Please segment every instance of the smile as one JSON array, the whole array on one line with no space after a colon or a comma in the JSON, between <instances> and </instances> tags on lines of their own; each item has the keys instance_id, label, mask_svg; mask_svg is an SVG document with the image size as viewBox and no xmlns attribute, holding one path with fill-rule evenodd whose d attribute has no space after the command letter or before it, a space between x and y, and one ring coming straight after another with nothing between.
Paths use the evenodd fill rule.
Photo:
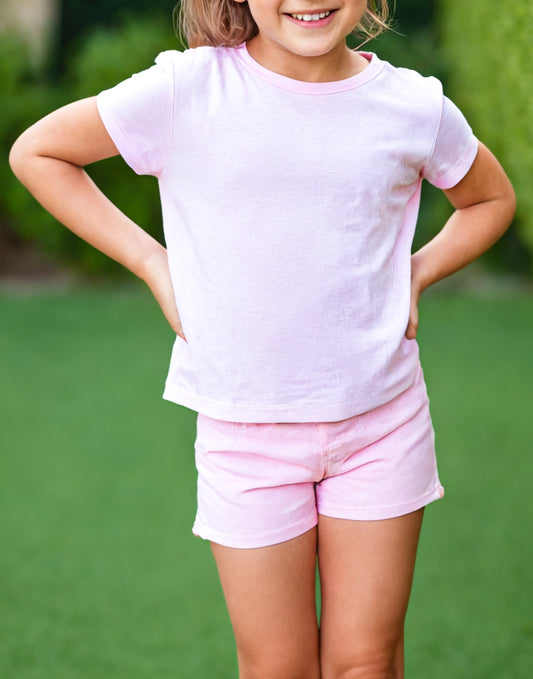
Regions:
<instances>
[{"instance_id":1,"label":"smile","mask_svg":"<svg viewBox=\"0 0 533 679\"><path fill-rule=\"evenodd\" d=\"M291 14L292 17L301 21L310 22L314 21L318 21L327 17L332 13L330 11L327 11L314 14Z\"/></svg>"}]
</instances>

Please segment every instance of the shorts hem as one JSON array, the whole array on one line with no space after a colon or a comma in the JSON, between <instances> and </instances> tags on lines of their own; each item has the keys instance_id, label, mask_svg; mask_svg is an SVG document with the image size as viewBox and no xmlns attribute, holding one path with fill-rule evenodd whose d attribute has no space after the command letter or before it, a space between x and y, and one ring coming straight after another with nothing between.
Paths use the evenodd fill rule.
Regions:
<instances>
[{"instance_id":1,"label":"shorts hem","mask_svg":"<svg viewBox=\"0 0 533 679\"><path fill-rule=\"evenodd\" d=\"M196 520L192 529L193 535L202 539L217 543L223 546L240 549L250 549L266 547L282 543L300 536L310 530L318 524L318 518L316 513L297 523L284 529L262 534L257 534L246 536L234 536L217 532L209 528Z\"/></svg>"},{"instance_id":2,"label":"shorts hem","mask_svg":"<svg viewBox=\"0 0 533 679\"><path fill-rule=\"evenodd\" d=\"M319 515L328 516L326 517L350 520L371 521L383 520L395 518L408 514L428 505L444 497L444 488L439 484L429 493L427 493L413 501L394 505L385 505L374 507L319 507Z\"/></svg>"}]
</instances>

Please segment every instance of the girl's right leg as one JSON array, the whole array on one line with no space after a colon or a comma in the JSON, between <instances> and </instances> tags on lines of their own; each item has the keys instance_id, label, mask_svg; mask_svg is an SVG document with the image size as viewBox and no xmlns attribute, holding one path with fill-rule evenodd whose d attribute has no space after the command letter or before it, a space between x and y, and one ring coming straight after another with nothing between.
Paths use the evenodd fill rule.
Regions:
<instances>
[{"instance_id":1,"label":"girl's right leg","mask_svg":"<svg viewBox=\"0 0 533 679\"><path fill-rule=\"evenodd\" d=\"M255 549L235 549L212 543L212 549L217 565L236 641L240 679L320 679L318 630L315 599L316 550L317 533L315 527L300 537L272 546Z\"/></svg>"}]
</instances>

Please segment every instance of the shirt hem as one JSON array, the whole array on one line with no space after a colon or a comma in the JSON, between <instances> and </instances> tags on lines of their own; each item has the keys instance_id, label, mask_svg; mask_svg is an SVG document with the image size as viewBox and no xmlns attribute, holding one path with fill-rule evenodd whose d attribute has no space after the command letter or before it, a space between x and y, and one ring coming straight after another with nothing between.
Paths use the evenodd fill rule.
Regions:
<instances>
[{"instance_id":1,"label":"shirt hem","mask_svg":"<svg viewBox=\"0 0 533 679\"><path fill-rule=\"evenodd\" d=\"M185 407L214 419L231 422L254 423L334 422L344 420L374 409L396 398L413 384L417 373L415 369L406 385L402 382L394 389L386 389L380 392L381 398L365 400L365 407L361 409L353 405L361 399L353 398L347 398L340 402L327 404L279 404L268 406L229 404L213 401L189 391L174 386L166 385L163 394L163 399Z\"/></svg>"},{"instance_id":2,"label":"shirt hem","mask_svg":"<svg viewBox=\"0 0 533 679\"><path fill-rule=\"evenodd\" d=\"M456 165L436 180L432 182L437 188L445 190L449 189L457 185L466 175L476 159L479 149L479 140L474 136L472 136L464 153L459 160Z\"/></svg>"},{"instance_id":3,"label":"shirt hem","mask_svg":"<svg viewBox=\"0 0 533 679\"><path fill-rule=\"evenodd\" d=\"M124 161L131 167L136 174L140 175L144 174L144 170L137 158L135 153L131 147L128 139L124 134L107 101L107 94L110 90L104 90L97 95L96 100L98 112L105 128L111 138Z\"/></svg>"}]
</instances>

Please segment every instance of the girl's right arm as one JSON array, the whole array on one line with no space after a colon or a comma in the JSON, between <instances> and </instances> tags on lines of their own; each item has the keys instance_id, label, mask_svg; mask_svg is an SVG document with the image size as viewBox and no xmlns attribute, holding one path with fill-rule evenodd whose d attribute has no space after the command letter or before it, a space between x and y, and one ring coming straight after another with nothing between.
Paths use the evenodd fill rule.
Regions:
<instances>
[{"instance_id":1,"label":"girl's right arm","mask_svg":"<svg viewBox=\"0 0 533 679\"><path fill-rule=\"evenodd\" d=\"M171 283L166 249L118 209L95 185L83 168L93 162L118 155L118 150L106 130L99 115L95 98L89 98L68 105L50 114L25 131L13 145L10 155L10 165L15 175L47 210L68 228L86 241L130 270L148 285L172 328L181 337L185 339L176 305Z\"/></svg>"}]
</instances>

